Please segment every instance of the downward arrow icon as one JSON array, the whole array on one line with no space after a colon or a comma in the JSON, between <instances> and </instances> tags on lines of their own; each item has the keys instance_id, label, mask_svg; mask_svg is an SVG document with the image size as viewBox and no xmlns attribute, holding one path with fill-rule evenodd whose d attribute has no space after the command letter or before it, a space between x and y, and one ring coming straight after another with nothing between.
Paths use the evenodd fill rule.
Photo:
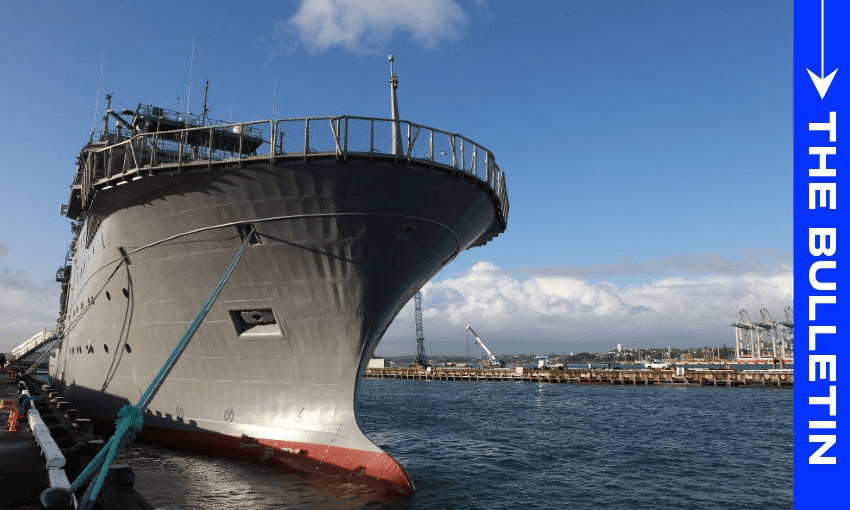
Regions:
<instances>
[{"instance_id":1,"label":"downward arrow icon","mask_svg":"<svg viewBox=\"0 0 850 510\"><path fill-rule=\"evenodd\" d=\"M814 73L808 69L807 70L816 88L819 93L821 98L823 99L837 71L837 69L827 76L822 78L823 72L821 72L821 77L819 77Z\"/></svg>"},{"instance_id":2,"label":"downward arrow icon","mask_svg":"<svg viewBox=\"0 0 850 510\"><path fill-rule=\"evenodd\" d=\"M821 62L820 77L807 68L807 70L821 98L823 99L829 88L837 72L837 69L832 72L828 76L824 77L824 0L821 0Z\"/></svg>"}]
</instances>

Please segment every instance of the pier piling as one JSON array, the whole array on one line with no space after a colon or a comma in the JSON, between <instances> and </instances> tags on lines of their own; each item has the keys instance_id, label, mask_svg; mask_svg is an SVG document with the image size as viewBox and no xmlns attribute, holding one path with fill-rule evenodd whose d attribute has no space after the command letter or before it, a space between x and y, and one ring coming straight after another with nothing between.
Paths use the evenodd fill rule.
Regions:
<instances>
[{"instance_id":1,"label":"pier piling","mask_svg":"<svg viewBox=\"0 0 850 510\"><path fill-rule=\"evenodd\" d=\"M727 386L793 387L793 370L760 370L744 371L700 369L694 370L662 370L570 369L559 370L543 369L482 369L447 367L432 367L428 370L421 367L392 367L390 368L371 368L366 371L366 377L382 378L455 381L505 381L549 383L632 384L632 386L662 384L690 384L714 386Z\"/></svg>"}]
</instances>

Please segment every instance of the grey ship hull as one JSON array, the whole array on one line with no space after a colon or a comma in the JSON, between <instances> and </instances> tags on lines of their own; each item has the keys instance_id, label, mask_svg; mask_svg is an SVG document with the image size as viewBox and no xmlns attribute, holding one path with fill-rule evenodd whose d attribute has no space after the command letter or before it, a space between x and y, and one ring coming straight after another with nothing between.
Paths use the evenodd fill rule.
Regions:
<instances>
[{"instance_id":1,"label":"grey ship hull","mask_svg":"<svg viewBox=\"0 0 850 510\"><path fill-rule=\"evenodd\" d=\"M383 158L326 158L246 162L189 171L144 174L100 187L90 204L71 269L62 347L51 359L51 381L84 415L112 423L120 406L136 402L189 326L241 245L240 226L251 225L261 241L249 246L200 329L149 408L142 434L180 447L261 460L308 471L337 471L411 492L414 485L399 464L361 433L354 406L357 385L382 335L401 308L425 282L464 249L484 243L505 228L499 220L498 198L486 182L456 170ZM246 324L243 312L266 314L262 324Z\"/></svg>"}]
</instances>

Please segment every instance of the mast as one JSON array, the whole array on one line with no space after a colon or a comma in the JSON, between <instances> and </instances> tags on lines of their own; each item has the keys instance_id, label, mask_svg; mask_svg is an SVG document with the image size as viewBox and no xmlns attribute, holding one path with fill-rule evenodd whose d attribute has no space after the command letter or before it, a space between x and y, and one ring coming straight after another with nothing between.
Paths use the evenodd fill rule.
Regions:
<instances>
[{"instance_id":1,"label":"mast","mask_svg":"<svg viewBox=\"0 0 850 510\"><path fill-rule=\"evenodd\" d=\"M106 109L103 118L103 131L101 137L102 141L104 138L105 140L108 133L108 125L109 113L111 110L111 100L112 94L111 92L105 95L106 103Z\"/></svg>"},{"instance_id":2,"label":"mast","mask_svg":"<svg viewBox=\"0 0 850 510\"><path fill-rule=\"evenodd\" d=\"M396 91L398 86L398 79L393 69L394 56L391 53L388 57L390 64L391 75L389 80L391 96L391 117L393 121L392 143L393 155L398 156L403 154L401 143L401 139L397 95Z\"/></svg>"},{"instance_id":3,"label":"mast","mask_svg":"<svg viewBox=\"0 0 850 510\"><path fill-rule=\"evenodd\" d=\"M206 80L204 89L203 100L202 112L201 117L201 124L203 125L209 119L207 114L208 112L208 108L207 104L208 96L209 80Z\"/></svg>"}]
</instances>

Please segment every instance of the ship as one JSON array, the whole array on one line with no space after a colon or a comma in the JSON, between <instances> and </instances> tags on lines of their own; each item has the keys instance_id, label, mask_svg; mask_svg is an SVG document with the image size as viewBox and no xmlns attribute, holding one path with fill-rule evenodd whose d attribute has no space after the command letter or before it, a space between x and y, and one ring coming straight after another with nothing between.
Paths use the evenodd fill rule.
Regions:
<instances>
[{"instance_id":1,"label":"ship","mask_svg":"<svg viewBox=\"0 0 850 510\"><path fill-rule=\"evenodd\" d=\"M102 424L114 423L118 410L138 400L187 330L244 243L244 253L187 348L145 412L140 438L206 454L243 458L298 471L342 476L409 496L416 486L401 464L362 433L355 408L358 386L381 338L400 310L429 279L466 249L482 246L506 230L509 206L504 174L488 149L460 135L398 118L397 78L390 67L391 117L345 116L294 118L225 123L208 118L206 88L201 115L184 114L148 104L114 112L108 95L102 131L92 135L79 154L68 201L61 213L72 221L73 240L55 278L62 283L58 343L49 356L49 382L84 415Z\"/></svg>"}]
</instances>

